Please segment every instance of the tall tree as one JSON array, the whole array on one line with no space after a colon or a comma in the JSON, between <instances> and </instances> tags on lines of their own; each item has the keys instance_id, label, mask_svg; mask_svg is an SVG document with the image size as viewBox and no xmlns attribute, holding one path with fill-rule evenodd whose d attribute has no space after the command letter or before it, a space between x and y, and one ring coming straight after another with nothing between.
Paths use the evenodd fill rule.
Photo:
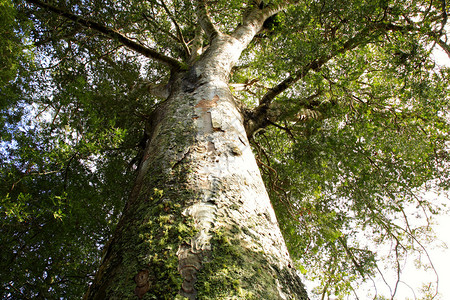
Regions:
<instances>
[{"instance_id":1,"label":"tall tree","mask_svg":"<svg viewBox=\"0 0 450 300\"><path fill-rule=\"evenodd\" d=\"M274 1L171 0L85 1L2 0L2 6L7 7L1 29L8 42L0 47L5 63L1 70L2 128L1 277L3 298L71 298L85 294L85 299L308 299L297 270L316 275L320 286L314 291L324 299L329 294L345 295L353 291L355 283L367 280L377 271L379 255L359 240L363 233L377 245L392 241L397 274L401 274L400 259L410 251L426 251L420 239L427 238L431 216L441 208L418 194L423 190L446 190L449 185L449 69L435 65L431 54L437 46L448 52L446 31L447 9L445 1L362 0ZM407 210L414 205L427 222L422 228L414 225ZM16 51L8 45L23 45Z\"/></svg>"}]
</instances>

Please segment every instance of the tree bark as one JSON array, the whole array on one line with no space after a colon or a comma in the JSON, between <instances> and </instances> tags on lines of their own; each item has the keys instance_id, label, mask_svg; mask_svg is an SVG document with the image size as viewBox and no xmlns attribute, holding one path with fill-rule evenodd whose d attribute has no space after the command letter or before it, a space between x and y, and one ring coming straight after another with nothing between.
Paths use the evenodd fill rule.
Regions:
<instances>
[{"instance_id":1,"label":"tree bark","mask_svg":"<svg viewBox=\"0 0 450 300\"><path fill-rule=\"evenodd\" d=\"M135 185L112 240L106 249L101 266L85 298L92 299L218 299L307 299L307 295L291 261L244 129L242 116L228 88L228 76L233 63L239 56L244 46L234 38L218 35L206 53L186 72L179 71L173 78L170 95L155 111L148 133L150 137L138 173Z\"/></svg>"}]
</instances>

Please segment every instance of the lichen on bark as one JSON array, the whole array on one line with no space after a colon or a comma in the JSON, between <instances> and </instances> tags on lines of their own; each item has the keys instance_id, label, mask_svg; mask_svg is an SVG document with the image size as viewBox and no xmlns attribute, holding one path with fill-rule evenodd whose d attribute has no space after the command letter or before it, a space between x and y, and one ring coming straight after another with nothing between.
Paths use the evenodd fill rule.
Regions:
<instances>
[{"instance_id":1,"label":"lichen on bark","mask_svg":"<svg viewBox=\"0 0 450 300\"><path fill-rule=\"evenodd\" d=\"M211 256L205 258L203 264L203 268L199 275L197 286L198 290L198 299L300 299L307 299L306 293L300 280L293 280L295 277L295 270L291 268L287 269L281 269L275 264L269 261L266 254L262 251L258 251L249 247L243 243L242 234L242 229L235 226L226 231L222 228L214 231L214 235L210 242L213 250Z\"/></svg>"}]
</instances>

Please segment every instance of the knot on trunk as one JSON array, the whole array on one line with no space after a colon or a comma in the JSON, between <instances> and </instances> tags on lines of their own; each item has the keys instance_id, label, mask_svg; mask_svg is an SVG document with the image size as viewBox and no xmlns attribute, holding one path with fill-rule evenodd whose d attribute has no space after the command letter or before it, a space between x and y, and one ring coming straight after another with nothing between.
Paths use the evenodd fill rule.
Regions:
<instances>
[{"instance_id":1,"label":"knot on trunk","mask_svg":"<svg viewBox=\"0 0 450 300\"><path fill-rule=\"evenodd\" d=\"M146 292L150 289L149 275L149 271L147 270L141 270L135 275L134 280L136 283L135 294L140 300Z\"/></svg>"}]
</instances>

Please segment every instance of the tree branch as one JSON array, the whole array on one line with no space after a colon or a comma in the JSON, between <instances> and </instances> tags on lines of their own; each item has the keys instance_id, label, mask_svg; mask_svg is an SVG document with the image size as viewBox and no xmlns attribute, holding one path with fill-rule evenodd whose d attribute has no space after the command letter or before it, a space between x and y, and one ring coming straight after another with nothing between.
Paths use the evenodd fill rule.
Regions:
<instances>
[{"instance_id":1,"label":"tree branch","mask_svg":"<svg viewBox=\"0 0 450 300\"><path fill-rule=\"evenodd\" d=\"M175 59L164 55L155 50L144 46L128 38L122 34L114 30L96 22L85 19L80 16L74 14L46 3L39 0L25 0L39 7L50 11L70 20L87 28L92 29L107 36L112 39L116 40L122 44L130 49L135 51L149 58L173 68L177 69L181 69L185 66L182 63Z\"/></svg>"},{"instance_id":2,"label":"tree branch","mask_svg":"<svg viewBox=\"0 0 450 300\"><path fill-rule=\"evenodd\" d=\"M370 35L371 31L369 28L366 28L344 43L341 48L326 56L323 56L313 60L289 76L277 85L270 89L262 98L259 106L252 111L247 113L245 124L248 136L251 136L257 129L265 127L269 125L276 120L279 115L272 114L269 121L269 114L270 106L274 98L289 88L307 75L309 71L313 70L317 71L327 62L338 55L344 53L353 49L365 42Z\"/></svg>"},{"instance_id":3,"label":"tree branch","mask_svg":"<svg viewBox=\"0 0 450 300\"><path fill-rule=\"evenodd\" d=\"M319 58L314 60L284 80L279 84L273 88L268 91L263 97L260 102L261 105L269 105L275 97L283 92L305 76L311 70L318 71L326 63L330 60L338 55L354 49L366 41L366 38L370 36L371 31L367 28L366 28L344 43L340 49L326 56L323 56Z\"/></svg>"},{"instance_id":4,"label":"tree branch","mask_svg":"<svg viewBox=\"0 0 450 300\"><path fill-rule=\"evenodd\" d=\"M216 36L220 34L220 32L213 23L207 8L206 0L197 0L196 11L199 22L202 28L208 37L210 41Z\"/></svg>"},{"instance_id":5,"label":"tree branch","mask_svg":"<svg viewBox=\"0 0 450 300\"><path fill-rule=\"evenodd\" d=\"M244 12L243 20L242 24L237 27L231 35L233 37L241 41L245 44L247 44L253 39L254 35L258 33L262 28L265 20L286 8L288 6L292 4L291 1L286 1L282 3L277 5L269 5L262 8L257 6L251 7L248 11Z\"/></svg>"},{"instance_id":6,"label":"tree branch","mask_svg":"<svg viewBox=\"0 0 450 300\"><path fill-rule=\"evenodd\" d=\"M144 19L152 25L157 30L162 32L172 39L172 40L176 42L180 42L177 36L176 36L168 30L166 30L160 26L156 20L151 16L147 14L143 13L142 15Z\"/></svg>"},{"instance_id":7,"label":"tree branch","mask_svg":"<svg viewBox=\"0 0 450 300\"><path fill-rule=\"evenodd\" d=\"M449 45L444 41L441 39L440 38L437 42L440 47L444 50L449 58L450 58L450 45Z\"/></svg>"},{"instance_id":8,"label":"tree branch","mask_svg":"<svg viewBox=\"0 0 450 300\"><path fill-rule=\"evenodd\" d=\"M366 43L373 33L377 32L381 33L389 31L394 31L406 33L409 32L418 32L420 31L414 24L400 25L389 23L380 22L370 24L363 30L343 44L341 48L327 56L323 56L312 61L269 90L262 98L260 102L260 105L247 115L248 117L253 118L253 122L247 122L247 126L248 134L253 132L270 124L267 120L269 115L270 105L275 97L276 97L285 91L298 81L305 77L308 72L312 70L318 70L331 59L338 55L354 49L360 45ZM450 58L450 46L441 39L439 33L430 32L427 35L434 39L442 47ZM440 17L432 20L437 21L441 19L444 25L447 19L446 13ZM276 121L275 117L272 113L272 122ZM252 130L252 126L256 126Z\"/></svg>"},{"instance_id":9,"label":"tree branch","mask_svg":"<svg viewBox=\"0 0 450 300\"><path fill-rule=\"evenodd\" d=\"M178 23L175 19L163 0L161 0L161 3L164 9L168 15L174 25L175 26L178 38L178 40L182 45L185 52L188 57L190 56L190 52L189 48L188 48L184 38L180 27Z\"/></svg>"},{"instance_id":10,"label":"tree branch","mask_svg":"<svg viewBox=\"0 0 450 300\"><path fill-rule=\"evenodd\" d=\"M203 30L201 26L197 25L196 29L195 30L195 34L194 38L191 42L191 54L189 60L190 63L194 62L202 53L203 49Z\"/></svg>"},{"instance_id":11,"label":"tree branch","mask_svg":"<svg viewBox=\"0 0 450 300\"><path fill-rule=\"evenodd\" d=\"M443 40L440 38L444 35L443 29L447 22L448 17L445 11L445 0L443 3L443 8L444 10L442 15L438 17L431 19L431 21L436 21L441 20L441 29L436 32L432 31L424 34L431 38L445 51L450 59L450 46ZM412 21L408 21L409 25L405 25L385 24L378 24L373 27L379 29L384 29L388 31L411 32L420 32L420 28L416 27L417 23L414 24Z\"/></svg>"}]
</instances>

